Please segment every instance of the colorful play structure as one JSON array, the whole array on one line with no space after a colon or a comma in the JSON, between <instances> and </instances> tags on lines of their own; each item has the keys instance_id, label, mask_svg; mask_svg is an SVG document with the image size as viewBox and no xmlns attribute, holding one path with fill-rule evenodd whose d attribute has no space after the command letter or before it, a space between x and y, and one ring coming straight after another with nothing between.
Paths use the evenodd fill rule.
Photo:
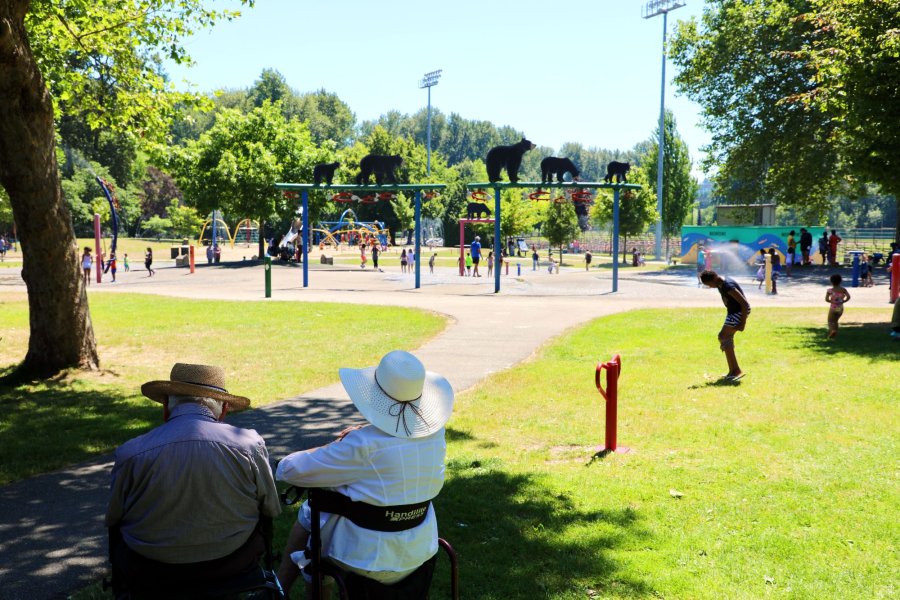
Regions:
<instances>
[{"instance_id":1,"label":"colorful play structure","mask_svg":"<svg viewBox=\"0 0 900 600\"><path fill-rule=\"evenodd\" d=\"M259 222L248 218L243 219L237 223L232 231L219 211L215 211L216 217L209 216L203 223L198 238L198 245L205 245L212 242L213 234L220 243L229 243L232 248L238 243L253 244L259 241ZM210 231L207 237L207 230Z\"/></svg>"},{"instance_id":2,"label":"colorful play structure","mask_svg":"<svg viewBox=\"0 0 900 600\"><path fill-rule=\"evenodd\" d=\"M381 223L377 221L367 222L358 220L352 208L348 208L341 213L338 221L320 221L317 227L311 230L314 245L319 245L321 249L326 246L338 247L341 243L347 243L343 240L360 239L374 235L383 248L390 244L390 231Z\"/></svg>"},{"instance_id":3,"label":"colorful play structure","mask_svg":"<svg viewBox=\"0 0 900 600\"><path fill-rule=\"evenodd\" d=\"M801 226L784 226L778 227L756 226L727 226L723 227L683 226L681 232L681 253L679 260L685 263L696 263L698 250L701 245L712 252L712 262L709 268L716 269L722 266L716 261L726 257L735 257L749 267L754 265L758 258L759 249L774 248L783 260L787 249L787 240L789 231L794 230L796 240L799 246L799 234ZM825 231L825 227L806 227L813 237L813 245L811 257L815 263L822 264L818 252L818 240Z\"/></svg>"}]
</instances>

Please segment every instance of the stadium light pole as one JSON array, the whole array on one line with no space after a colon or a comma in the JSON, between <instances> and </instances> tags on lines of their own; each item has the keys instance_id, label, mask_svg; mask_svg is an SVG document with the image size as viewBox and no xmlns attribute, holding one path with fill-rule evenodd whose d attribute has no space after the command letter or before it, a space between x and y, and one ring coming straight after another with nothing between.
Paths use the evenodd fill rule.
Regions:
<instances>
[{"instance_id":1,"label":"stadium light pole","mask_svg":"<svg viewBox=\"0 0 900 600\"><path fill-rule=\"evenodd\" d=\"M431 140L431 88L437 84L443 69L439 69L425 74L419 85L420 89L424 88L428 88L428 101L427 124L427 158L426 171L429 176L430 174Z\"/></svg>"},{"instance_id":2,"label":"stadium light pole","mask_svg":"<svg viewBox=\"0 0 900 600\"><path fill-rule=\"evenodd\" d=\"M642 17L648 19L663 14L662 45L662 68L659 125L658 155L657 192L658 198L657 207L659 218L656 224L655 235L655 257L658 261L661 257L663 201L664 138L665 88L666 46L667 16L668 12L684 6L686 3L682 0L649 0L642 9Z\"/></svg>"}]
</instances>

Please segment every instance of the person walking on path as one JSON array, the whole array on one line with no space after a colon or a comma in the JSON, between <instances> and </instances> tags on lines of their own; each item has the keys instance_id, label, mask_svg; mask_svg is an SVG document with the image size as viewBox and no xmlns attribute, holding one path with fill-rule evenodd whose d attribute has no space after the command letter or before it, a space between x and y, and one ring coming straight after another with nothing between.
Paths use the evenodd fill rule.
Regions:
<instances>
[{"instance_id":1,"label":"person walking on path","mask_svg":"<svg viewBox=\"0 0 900 600\"><path fill-rule=\"evenodd\" d=\"M213 262L213 248L211 244L207 246L206 251L206 256L208 264L212 264Z\"/></svg>"},{"instance_id":2,"label":"person walking on path","mask_svg":"<svg viewBox=\"0 0 900 600\"><path fill-rule=\"evenodd\" d=\"M148 277L152 277L155 273L155 269L152 269L153 256L153 252L151 247L147 247L145 253L145 266L148 272Z\"/></svg>"},{"instance_id":3,"label":"person walking on path","mask_svg":"<svg viewBox=\"0 0 900 600\"><path fill-rule=\"evenodd\" d=\"M479 265L481 258L481 249L480 238L479 236L475 236L474 240L470 246L471 253L473 266L473 277L481 277L481 274L479 272Z\"/></svg>"},{"instance_id":4,"label":"person walking on path","mask_svg":"<svg viewBox=\"0 0 900 600\"><path fill-rule=\"evenodd\" d=\"M407 257L406 249L404 248L401 252L400 260L401 270L402 273L406 273L407 271L408 258Z\"/></svg>"},{"instance_id":5,"label":"person walking on path","mask_svg":"<svg viewBox=\"0 0 900 600\"><path fill-rule=\"evenodd\" d=\"M770 258L772 273L772 294L777 296L777 281L780 276L781 270L781 261L780 256L773 247L770 247L768 251Z\"/></svg>"},{"instance_id":6,"label":"person walking on path","mask_svg":"<svg viewBox=\"0 0 900 600\"><path fill-rule=\"evenodd\" d=\"M90 274L93 263L93 260L91 254L91 249L86 246L83 253L81 257L81 265L83 272L83 278L85 286L90 285Z\"/></svg>"},{"instance_id":7,"label":"person walking on path","mask_svg":"<svg viewBox=\"0 0 900 600\"><path fill-rule=\"evenodd\" d=\"M701 280L706 287L715 288L719 291L727 312L724 323L718 335L721 350L725 353L729 371L722 379L726 381L736 381L743 377L744 373L740 368L735 354L734 337L737 331L744 331L750 311L750 306L739 284L730 277L721 277L714 271L708 270L701 273Z\"/></svg>"},{"instance_id":8,"label":"person walking on path","mask_svg":"<svg viewBox=\"0 0 900 600\"><path fill-rule=\"evenodd\" d=\"M826 292L825 301L830 303L828 318L828 338L833 338L837 336L839 326L838 322L843 313L845 303L850 300L850 293L841 285L842 279L841 274L834 274L829 278L832 285Z\"/></svg>"},{"instance_id":9,"label":"person walking on path","mask_svg":"<svg viewBox=\"0 0 900 600\"><path fill-rule=\"evenodd\" d=\"M473 265L473 260L470 252L468 250L466 253L465 260L466 276L471 276L471 273Z\"/></svg>"},{"instance_id":10,"label":"person walking on path","mask_svg":"<svg viewBox=\"0 0 900 600\"><path fill-rule=\"evenodd\" d=\"M492 250L490 250L487 258L488 272L488 277L491 277L493 272L494 266L494 254Z\"/></svg>"},{"instance_id":11,"label":"person walking on path","mask_svg":"<svg viewBox=\"0 0 900 600\"><path fill-rule=\"evenodd\" d=\"M586 250L584 256L585 263L585 267L586 271L589 271L592 260L592 255L590 251L591 250Z\"/></svg>"},{"instance_id":12,"label":"person walking on path","mask_svg":"<svg viewBox=\"0 0 900 600\"><path fill-rule=\"evenodd\" d=\"M371 248L373 267L377 272L382 272L382 270L379 266L379 257L380 251L378 243L373 243Z\"/></svg>"},{"instance_id":13,"label":"person walking on path","mask_svg":"<svg viewBox=\"0 0 900 600\"><path fill-rule=\"evenodd\" d=\"M535 245L533 243L532 248L532 253L533 271L536 271L538 269L539 259L539 255Z\"/></svg>"},{"instance_id":14,"label":"person walking on path","mask_svg":"<svg viewBox=\"0 0 900 600\"><path fill-rule=\"evenodd\" d=\"M123 260L124 271L129 273L130 269L130 266L127 253L124 253Z\"/></svg>"},{"instance_id":15,"label":"person walking on path","mask_svg":"<svg viewBox=\"0 0 900 600\"><path fill-rule=\"evenodd\" d=\"M429 259L429 269L431 274L434 274L434 264L435 266L436 253L433 253L431 257Z\"/></svg>"},{"instance_id":16,"label":"person walking on path","mask_svg":"<svg viewBox=\"0 0 900 600\"><path fill-rule=\"evenodd\" d=\"M838 244L843 240L837 235L836 230L832 229L831 234L828 239L828 243L829 263L832 266L838 266L837 259L837 252Z\"/></svg>"}]
</instances>

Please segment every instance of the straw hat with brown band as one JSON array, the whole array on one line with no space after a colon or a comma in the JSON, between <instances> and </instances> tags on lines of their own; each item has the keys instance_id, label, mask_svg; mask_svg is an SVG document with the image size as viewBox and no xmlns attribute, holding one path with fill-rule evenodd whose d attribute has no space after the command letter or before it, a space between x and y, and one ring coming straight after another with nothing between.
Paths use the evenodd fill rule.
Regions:
<instances>
[{"instance_id":1,"label":"straw hat with brown band","mask_svg":"<svg viewBox=\"0 0 900 600\"><path fill-rule=\"evenodd\" d=\"M226 403L232 411L248 408L251 402L248 398L228 393L224 386L225 378L225 372L223 368L217 366L177 363L172 367L169 380L150 381L142 385L141 390L142 394L152 400L165 404L170 395L189 396L208 398Z\"/></svg>"}]
</instances>

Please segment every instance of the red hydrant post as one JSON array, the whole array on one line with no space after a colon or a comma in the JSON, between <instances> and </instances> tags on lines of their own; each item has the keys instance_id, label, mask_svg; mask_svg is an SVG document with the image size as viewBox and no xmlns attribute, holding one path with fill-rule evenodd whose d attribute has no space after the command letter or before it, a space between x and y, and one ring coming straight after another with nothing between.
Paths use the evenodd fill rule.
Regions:
<instances>
[{"instance_id":1,"label":"red hydrant post","mask_svg":"<svg viewBox=\"0 0 900 600\"><path fill-rule=\"evenodd\" d=\"M617 452L621 453L628 452L629 448L617 447L617 384L621 371L621 356L616 354L610 362L598 363L595 374L595 384L598 390L605 400L606 404L605 443L600 452ZM601 382L601 373L604 369L606 373L606 385L605 390Z\"/></svg>"},{"instance_id":2,"label":"red hydrant post","mask_svg":"<svg viewBox=\"0 0 900 600\"><path fill-rule=\"evenodd\" d=\"M889 301L892 303L897 301L900 294L900 254L894 254L892 257L892 261L890 267L890 271L891 275L889 293Z\"/></svg>"}]
</instances>

